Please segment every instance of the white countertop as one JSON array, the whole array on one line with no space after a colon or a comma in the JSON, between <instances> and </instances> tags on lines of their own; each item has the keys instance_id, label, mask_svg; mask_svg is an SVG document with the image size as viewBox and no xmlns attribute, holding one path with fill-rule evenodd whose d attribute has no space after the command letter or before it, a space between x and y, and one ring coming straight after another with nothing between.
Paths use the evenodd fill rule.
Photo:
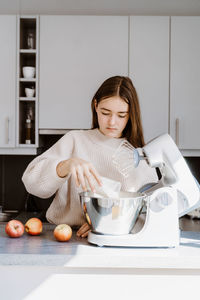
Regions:
<instances>
[{"instance_id":1,"label":"white countertop","mask_svg":"<svg viewBox=\"0 0 200 300\"><path fill-rule=\"evenodd\" d=\"M181 232L180 246L175 248L130 248L108 247L99 247L88 243L87 239L77 238L75 232L69 242L65 243L57 242L53 236L53 229L55 226L49 224L45 224L43 232L40 236L29 236L26 232L21 238L15 239L9 238L4 231L5 226L1 223L0 228L0 265L41 266L56 266L68 268L90 268L147 269L200 269L200 232L184 231Z\"/></svg>"}]
</instances>

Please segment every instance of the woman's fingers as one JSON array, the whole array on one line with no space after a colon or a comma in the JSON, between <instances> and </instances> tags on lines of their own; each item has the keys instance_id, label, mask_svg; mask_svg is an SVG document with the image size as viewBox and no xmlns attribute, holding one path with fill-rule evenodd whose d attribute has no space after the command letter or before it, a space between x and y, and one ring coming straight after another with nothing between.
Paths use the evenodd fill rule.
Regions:
<instances>
[{"instance_id":1,"label":"woman's fingers","mask_svg":"<svg viewBox=\"0 0 200 300\"><path fill-rule=\"evenodd\" d=\"M95 184L93 176L90 172L89 170L85 170L85 174L84 174L92 191L93 192L95 192Z\"/></svg>"},{"instance_id":2,"label":"woman's fingers","mask_svg":"<svg viewBox=\"0 0 200 300\"><path fill-rule=\"evenodd\" d=\"M78 180L80 183L84 191L87 191L86 185L85 178L83 174L83 170L80 165L78 167L77 165L76 172Z\"/></svg>"},{"instance_id":3,"label":"woman's fingers","mask_svg":"<svg viewBox=\"0 0 200 300\"><path fill-rule=\"evenodd\" d=\"M95 192L95 188L96 182L101 186L102 184L100 177L98 173L95 168L94 168L92 164L89 163L86 167L85 165L84 172L84 174L87 180L92 191L93 192Z\"/></svg>"},{"instance_id":4,"label":"woman's fingers","mask_svg":"<svg viewBox=\"0 0 200 300\"><path fill-rule=\"evenodd\" d=\"M76 170L74 167L72 170L72 176L74 177L77 187L81 186L80 185L80 183L77 175Z\"/></svg>"},{"instance_id":5,"label":"woman's fingers","mask_svg":"<svg viewBox=\"0 0 200 300\"><path fill-rule=\"evenodd\" d=\"M99 185L102 186L102 184L100 176L94 167L91 165L90 170L91 174L92 174Z\"/></svg>"},{"instance_id":6,"label":"woman's fingers","mask_svg":"<svg viewBox=\"0 0 200 300\"><path fill-rule=\"evenodd\" d=\"M96 180L99 185L100 180L97 181L96 177L99 175L94 171L89 168L87 164L86 164L82 166L77 166L76 170L78 181L81 185L84 191L88 190L87 189L87 186L86 181L86 179L93 193L95 190L95 182ZM94 172L96 176L95 178L94 174Z\"/></svg>"},{"instance_id":7,"label":"woman's fingers","mask_svg":"<svg viewBox=\"0 0 200 300\"><path fill-rule=\"evenodd\" d=\"M70 161L70 171L74 178L77 186L78 188L81 184L81 186L84 191L87 191L87 181L90 187L93 192L95 191L95 187L96 183L101 186L102 185L100 176L92 164L79 158L72 158Z\"/></svg>"}]
</instances>

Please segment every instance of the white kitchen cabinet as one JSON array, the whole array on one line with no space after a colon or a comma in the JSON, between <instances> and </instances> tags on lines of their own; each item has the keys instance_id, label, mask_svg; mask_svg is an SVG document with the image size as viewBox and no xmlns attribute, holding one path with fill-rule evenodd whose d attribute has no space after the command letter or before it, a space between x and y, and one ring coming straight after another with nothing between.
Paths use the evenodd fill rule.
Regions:
<instances>
[{"instance_id":1,"label":"white kitchen cabinet","mask_svg":"<svg viewBox=\"0 0 200 300\"><path fill-rule=\"evenodd\" d=\"M1 43L0 50L0 148L10 148L15 147L15 99L16 77L16 16L12 15L0 15L0 39Z\"/></svg>"},{"instance_id":2,"label":"white kitchen cabinet","mask_svg":"<svg viewBox=\"0 0 200 300\"><path fill-rule=\"evenodd\" d=\"M170 133L177 143L180 149L186 150L191 156L193 152L200 150L200 140L199 136L200 120L200 17L171 17L171 60L170 93Z\"/></svg>"},{"instance_id":3,"label":"white kitchen cabinet","mask_svg":"<svg viewBox=\"0 0 200 300\"><path fill-rule=\"evenodd\" d=\"M128 17L124 16L50 16L42 15L40 18L40 91L39 114L39 129L68 129L91 128L91 111L90 104L93 96L100 84L106 79L111 76L118 75L128 75Z\"/></svg>"},{"instance_id":4,"label":"white kitchen cabinet","mask_svg":"<svg viewBox=\"0 0 200 300\"><path fill-rule=\"evenodd\" d=\"M169 104L169 21L170 21L169 17L157 16L131 16L130 19L130 65L129 73L134 85L136 88L140 102L145 141L147 141L159 135L168 132Z\"/></svg>"}]
</instances>

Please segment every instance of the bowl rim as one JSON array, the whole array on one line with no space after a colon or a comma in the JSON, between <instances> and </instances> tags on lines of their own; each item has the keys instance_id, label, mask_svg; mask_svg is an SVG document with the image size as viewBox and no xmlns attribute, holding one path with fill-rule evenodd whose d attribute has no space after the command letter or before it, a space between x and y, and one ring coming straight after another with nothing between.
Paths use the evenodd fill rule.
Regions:
<instances>
[{"instance_id":1,"label":"bowl rim","mask_svg":"<svg viewBox=\"0 0 200 300\"><path fill-rule=\"evenodd\" d=\"M35 67L31 66L23 66L23 69L30 69L28 68L32 69L35 69Z\"/></svg>"},{"instance_id":2,"label":"bowl rim","mask_svg":"<svg viewBox=\"0 0 200 300\"><path fill-rule=\"evenodd\" d=\"M89 197L95 199L93 198L98 199L110 199L108 200L116 199L114 200L119 199L119 200L124 199L138 199L143 198L143 199L147 197L147 194L144 192L133 192L123 191L119 192L122 194L123 193L124 195L127 194L127 197L118 197L120 198L112 197L106 197L99 195L99 197L95 196L95 194L91 191L87 190L89 191L84 191L79 193L79 196L82 198L87 198ZM97 193L96 195L98 195Z\"/></svg>"}]
</instances>

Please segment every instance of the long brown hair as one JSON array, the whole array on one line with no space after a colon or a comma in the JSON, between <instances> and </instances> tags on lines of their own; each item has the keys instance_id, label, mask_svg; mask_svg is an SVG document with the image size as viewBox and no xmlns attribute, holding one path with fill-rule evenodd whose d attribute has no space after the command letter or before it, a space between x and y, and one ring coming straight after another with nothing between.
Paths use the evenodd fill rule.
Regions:
<instances>
[{"instance_id":1,"label":"long brown hair","mask_svg":"<svg viewBox=\"0 0 200 300\"><path fill-rule=\"evenodd\" d=\"M92 129L99 128L98 120L97 115L95 108L95 100L97 104L104 99L115 96L118 96L126 102L129 106L129 119L125 128L122 133L122 137L124 137L135 147L144 147L144 140L140 109L139 102L136 90L130 78L122 76L115 76L111 77L104 81L95 94L92 100L91 106L92 110Z\"/></svg>"}]
</instances>

